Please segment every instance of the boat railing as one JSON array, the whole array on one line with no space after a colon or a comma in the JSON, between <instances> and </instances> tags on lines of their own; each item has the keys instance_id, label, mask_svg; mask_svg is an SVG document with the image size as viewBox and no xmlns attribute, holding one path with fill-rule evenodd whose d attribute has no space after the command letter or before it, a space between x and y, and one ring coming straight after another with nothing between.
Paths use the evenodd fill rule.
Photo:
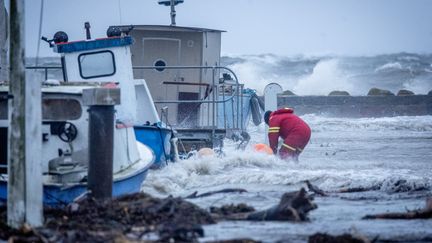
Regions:
<instances>
[{"instance_id":1,"label":"boat railing","mask_svg":"<svg viewBox=\"0 0 432 243\"><path fill-rule=\"evenodd\" d=\"M62 70L62 67L60 66L26 66L26 69L31 70L43 70L44 72L44 76L46 81L47 80L49 76L48 77L49 71L50 70Z\"/></svg>"},{"instance_id":2,"label":"boat railing","mask_svg":"<svg viewBox=\"0 0 432 243\"><path fill-rule=\"evenodd\" d=\"M218 117L218 105L222 104L223 122L223 128L226 130L231 129L244 131L243 118L244 118L243 105L243 99L242 97L244 85L239 83L239 81L234 71L229 68L222 66L164 66L163 69L170 69L185 70L190 69L207 70L211 70L212 74L211 83L199 83L177 82L171 82L167 81L162 84L167 85L202 85L210 87L212 91L210 96L205 99L199 100L156 100L155 104L180 104L184 103L207 104L212 107L212 111L208 113L208 117L206 125L212 129L213 136L218 126L217 115ZM38 66L27 66L26 69L33 70L43 70L45 80L50 77L50 72L56 70L62 70L62 66L49 66L42 65ZM231 74L233 78L220 82L219 73L221 70L225 70ZM156 66L133 66L133 70L146 70L159 69L162 67ZM227 114L227 107L231 105L230 114ZM229 88L231 92L225 91ZM222 99L218 99L221 94ZM230 123L226 121L233 121Z\"/></svg>"},{"instance_id":3,"label":"boat railing","mask_svg":"<svg viewBox=\"0 0 432 243\"><path fill-rule=\"evenodd\" d=\"M178 104L191 103L200 105L203 104L207 104L212 107L210 112L208 112L208 117L206 126L210 127L214 137L216 129L219 128L217 118L219 110L218 105L222 105L222 109L224 125L223 127L225 131L229 129L236 130L244 130L243 123L243 101L242 96L244 85L239 83L239 81L234 71L229 68L222 66L164 66L163 69L186 70L190 69L203 70L211 70L211 83L206 83L176 82L168 81L161 83L165 85L202 86L210 87L211 91L210 95L204 99L192 100L158 100L153 102L157 104ZM159 69L162 67L154 66L134 66L133 70L150 70ZM219 78L219 72L222 70L227 71L230 75L231 79L227 80ZM231 113L232 114L227 114L227 105L231 104ZM231 88L231 92L226 92L227 87ZM232 124L227 123L228 119L232 121ZM219 96L223 96L220 101ZM233 117L228 118L229 115Z\"/></svg>"}]
</instances>

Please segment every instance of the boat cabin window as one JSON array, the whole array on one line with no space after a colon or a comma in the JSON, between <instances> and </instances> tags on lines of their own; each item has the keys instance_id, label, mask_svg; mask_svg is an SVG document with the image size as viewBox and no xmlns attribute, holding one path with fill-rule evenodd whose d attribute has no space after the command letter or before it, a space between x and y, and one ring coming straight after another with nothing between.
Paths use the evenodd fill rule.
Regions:
<instances>
[{"instance_id":1,"label":"boat cabin window","mask_svg":"<svg viewBox=\"0 0 432 243\"><path fill-rule=\"evenodd\" d=\"M115 74L116 70L114 55L111 51L99 51L97 52L92 52L80 54L78 57L80 75L83 79L87 79L100 77L111 76Z\"/></svg>"},{"instance_id":2,"label":"boat cabin window","mask_svg":"<svg viewBox=\"0 0 432 243\"><path fill-rule=\"evenodd\" d=\"M8 103L7 99L2 99L0 96L0 119L6 120L7 118L8 120Z\"/></svg>"},{"instance_id":3,"label":"boat cabin window","mask_svg":"<svg viewBox=\"0 0 432 243\"><path fill-rule=\"evenodd\" d=\"M0 130L0 174L6 174L7 172L7 166L8 148L8 129L5 127L1 127Z\"/></svg>"},{"instance_id":4,"label":"boat cabin window","mask_svg":"<svg viewBox=\"0 0 432 243\"><path fill-rule=\"evenodd\" d=\"M44 98L42 102L42 114L43 120L63 121L68 120L75 120L80 118L82 114L82 108L79 101L74 99L64 99L48 98Z\"/></svg>"},{"instance_id":5,"label":"boat cabin window","mask_svg":"<svg viewBox=\"0 0 432 243\"><path fill-rule=\"evenodd\" d=\"M165 68L164 68L166 65L165 61L159 59L159 60L156 61L154 65L154 66L159 67L155 69L160 72L161 72L165 70Z\"/></svg>"}]
</instances>

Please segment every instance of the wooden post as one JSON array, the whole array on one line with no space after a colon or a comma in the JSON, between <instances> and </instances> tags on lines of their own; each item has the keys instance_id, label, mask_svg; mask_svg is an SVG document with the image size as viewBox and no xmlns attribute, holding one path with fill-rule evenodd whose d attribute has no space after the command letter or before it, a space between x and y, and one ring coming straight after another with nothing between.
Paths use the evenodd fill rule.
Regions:
<instances>
[{"instance_id":1,"label":"wooden post","mask_svg":"<svg viewBox=\"0 0 432 243\"><path fill-rule=\"evenodd\" d=\"M42 225L43 218L42 205L43 194L41 164L41 144L42 140L41 127L41 93L40 82L26 82L25 73L24 28L24 0L10 0L10 64L11 68L10 75L10 92L13 96L11 110L9 133L8 174L8 194L7 213L9 226L16 228L20 228L26 223L34 227Z\"/></svg>"},{"instance_id":2,"label":"wooden post","mask_svg":"<svg viewBox=\"0 0 432 243\"><path fill-rule=\"evenodd\" d=\"M271 83L267 85L266 86L264 90L264 101L265 111L269 111L267 110L273 111L277 109L277 95L282 92L282 88L279 84L275 83ZM265 129L265 140L267 144L268 142L268 127L266 124Z\"/></svg>"},{"instance_id":3,"label":"wooden post","mask_svg":"<svg viewBox=\"0 0 432 243\"><path fill-rule=\"evenodd\" d=\"M8 26L7 21L8 23L8 18L7 13L5 8L5 4L4 0L0 0L0 69L0 83L1 81L5 81L8 79L7 56L7 52Z\"/></svg>"},{"instance_id":4,"label":"wooden post","mask_svg":"<svg viewBox=\"0 0 432 243\"><path fill-rule=\"evenodd\" d=\"M92 89L87 89L83 90L83 104L90 106L89 113L89 156L88 179L88 189L90 192L91 196L97 199L107 199L112 197L113 181L113 163L114 129L114 105L120 104L120 89L116 88L96 88Z\"/></svg>"}]
</instances>

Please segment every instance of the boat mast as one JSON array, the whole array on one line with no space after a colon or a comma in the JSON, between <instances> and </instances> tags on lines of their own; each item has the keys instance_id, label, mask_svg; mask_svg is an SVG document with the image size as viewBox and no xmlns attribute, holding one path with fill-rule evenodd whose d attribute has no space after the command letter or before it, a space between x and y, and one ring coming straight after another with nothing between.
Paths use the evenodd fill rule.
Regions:
<instances>
[{"instance_id":1,"label":"boat mast","mask_svg":"<svg viewBox=\"0 0 432 243\"><path fill-rule=\"evenodd\" d=\"M171 10L170 14L171 20L171 26L176 26L176 22L175 20L176 14L175 7L176 5L184 2L184 0L159 0L158 3L158 4L166 6L170 6Z\"/></svg>"},{"instance_id":2,"label":"boat mast","mask_svg":"<svg viewBox=\"0 0 432 243\"><path fill-rule=\"evenodd\" d=\"M42 141L41 118L41 82L30 82L30 80L26 80L25 71L25 43L24 0L10 0L10 50L9 55L11 68L9 77L11 100L10 124L8 134L9 139L8 168L8 189L7 212L9 226L16 228L21 228L24 224L28 224L33 227L41 226L43 221L42 200L43 196L41 159Z\"/></svg>"},{"instance_id":3,"label":"boat mast","mask_svg":"<svg viewBox=\"0 0 432 243\"><path fill-rule=\"evenodd\" d=\"M175 18L176 16L175 6L175 2L174 0L170 0L171 11L170 15L171 17L171 26L176 26Z\"/></svg>"}]
</instances>

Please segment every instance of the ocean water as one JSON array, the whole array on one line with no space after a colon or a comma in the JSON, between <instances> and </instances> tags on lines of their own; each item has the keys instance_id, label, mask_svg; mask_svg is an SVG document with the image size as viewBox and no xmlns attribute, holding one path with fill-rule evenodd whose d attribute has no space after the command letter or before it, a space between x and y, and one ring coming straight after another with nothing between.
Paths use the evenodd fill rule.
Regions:
<instances>
[{"instance_id":1,"label":"ocean water","mask_svg":"<svg viewBox=\"0 0 432 243\"><path fill-rule=\"evenodd\" d=\"M334 234L348 233L365 235L371 239L406 241L432 241L432 220L361 220L364 215L420 209L424 207L426 198L432 196L432 116L377 118L333 118L309 114L301 117L312 127L312 137L298 163L282 161L274 157L254 152L249 146L245 151L237 151L233 142L225 140L224 157L193 158L172 164L160 171L152 171L143 186L143 190L158 196L186 196L196 191L202 193L227 188L244 188L248 193L217 194L209 197L189 200L204 208L234 203L246 203L260 210L277 204L283 193L306 187L304 181L308 180L322 189L331 193L329 197L315 197L318 209L310 212L310 221L301 223L283 222L261 222L227 221L205 227L205 236L201 241L240 238L248 237L266 242L306 242L309 235L319 232ZM365 57L286 57L274 55L238 56L224 56L221 62L235 71L241 82L260 93L268 83L275 82L281 84L284 90L290 90L299 95L325 95L334 90L346 90L352 95L366 95L370 88L376 87L396 93L401 89L408 89L417 94L427 94L432 88L432 55L400 53L396 54ZM248 130L251 136L250 145L264 142L265 133L264 126L249 125ZM336 193L340 188L375 187L376 190L354 193Z\"/></svg>"},{"instance_id":2,"label":"ocean water","mask_svg":"<svg viewBox=\"0 0 432 243\"><path fill-rule=\"evenodd\" d=\"M234 70L239 78L247 87L255 89L260 93L268 83L275 82L280 84L284 90L289 90L299 95L327 95L334 90L346 90L352 95L366 95L369 90L374 87L389 90L395 94L402 89L408 89L417 94L426 94L432 90L432 54L397 53L393 54L372 56L356 56L352 57L342 56L289 56L280 56L272 54L233 56L224 56L221 61L222 65L226 65Z\"/></svg>"},{"instance_id":3,"label":"ocean water","mask_svg":"<svg viewBox=\"0 0 432 243\"><path fill-rule=\"evenodd\" d=\"M226 55L221 58L221 65L226 66L234 70L241 83L244 83L246 88L256 89L260 95L268 83L275 82L280 84L284 90L289 90L299 95L326 95L334 90L346 90L352 95L366 95L369 90L374 87L389 90L395 94L402 89L408 89L417 94L426 94L432 90L432 54L397 53L393 54L370 56L358 56L354 57L340 56L280 56L272 54L231 56ZM38 66L60 66L60 58L41 58L37 60ZM38 71L28 70L28 76L34 80L44 80L45 76L43 70ZM47 78L62 80L61 70L49 70ZM37 61L33 58L27 58L27 66L34 66Z\"/></svg>"},{"instance_id":4,"label":"ocean water","mask_svg":"<svg viewBox=\"0 0 432 243\"><path fill-rule=\"evenodd\" d=\"M364 235L372 239L378 237L382 240L418 241L426 239L432 240L432 220L361 220L364 215L389 212L403 212L424 207L426 198L432 195L432 116L377 118L334 118L322 117L311 114L301 117L312 127L312 137L298 163L283 161L271 156L254 152L249 146L245 151L236 151L234 142L226 141L224 157L196 157L172 164L161 170L151 171L143 186L143 190L157 196L186 196L196 191L200 193L227 188L245 188L247 193L235 193L217 194L207 197L189 200L204 208L233 203L246 203L258 209L264 209L277 204L282 193L306 187L303 180L308 180L322 189L331 193L329 197L314 197L319 209L310 212L310 221L301 223L285 222L260 222L228 221L204 227L206 236L201 241L240 238L248 237L266 242L306 242L308 236L318 232L334 234L350 233ZM248 129L252 137L250 145L264 142L264 125L256 127L252 125ZM377 190L355 193L337 193L339 188L377 187Z\"/></svg>"}]
</instances>

